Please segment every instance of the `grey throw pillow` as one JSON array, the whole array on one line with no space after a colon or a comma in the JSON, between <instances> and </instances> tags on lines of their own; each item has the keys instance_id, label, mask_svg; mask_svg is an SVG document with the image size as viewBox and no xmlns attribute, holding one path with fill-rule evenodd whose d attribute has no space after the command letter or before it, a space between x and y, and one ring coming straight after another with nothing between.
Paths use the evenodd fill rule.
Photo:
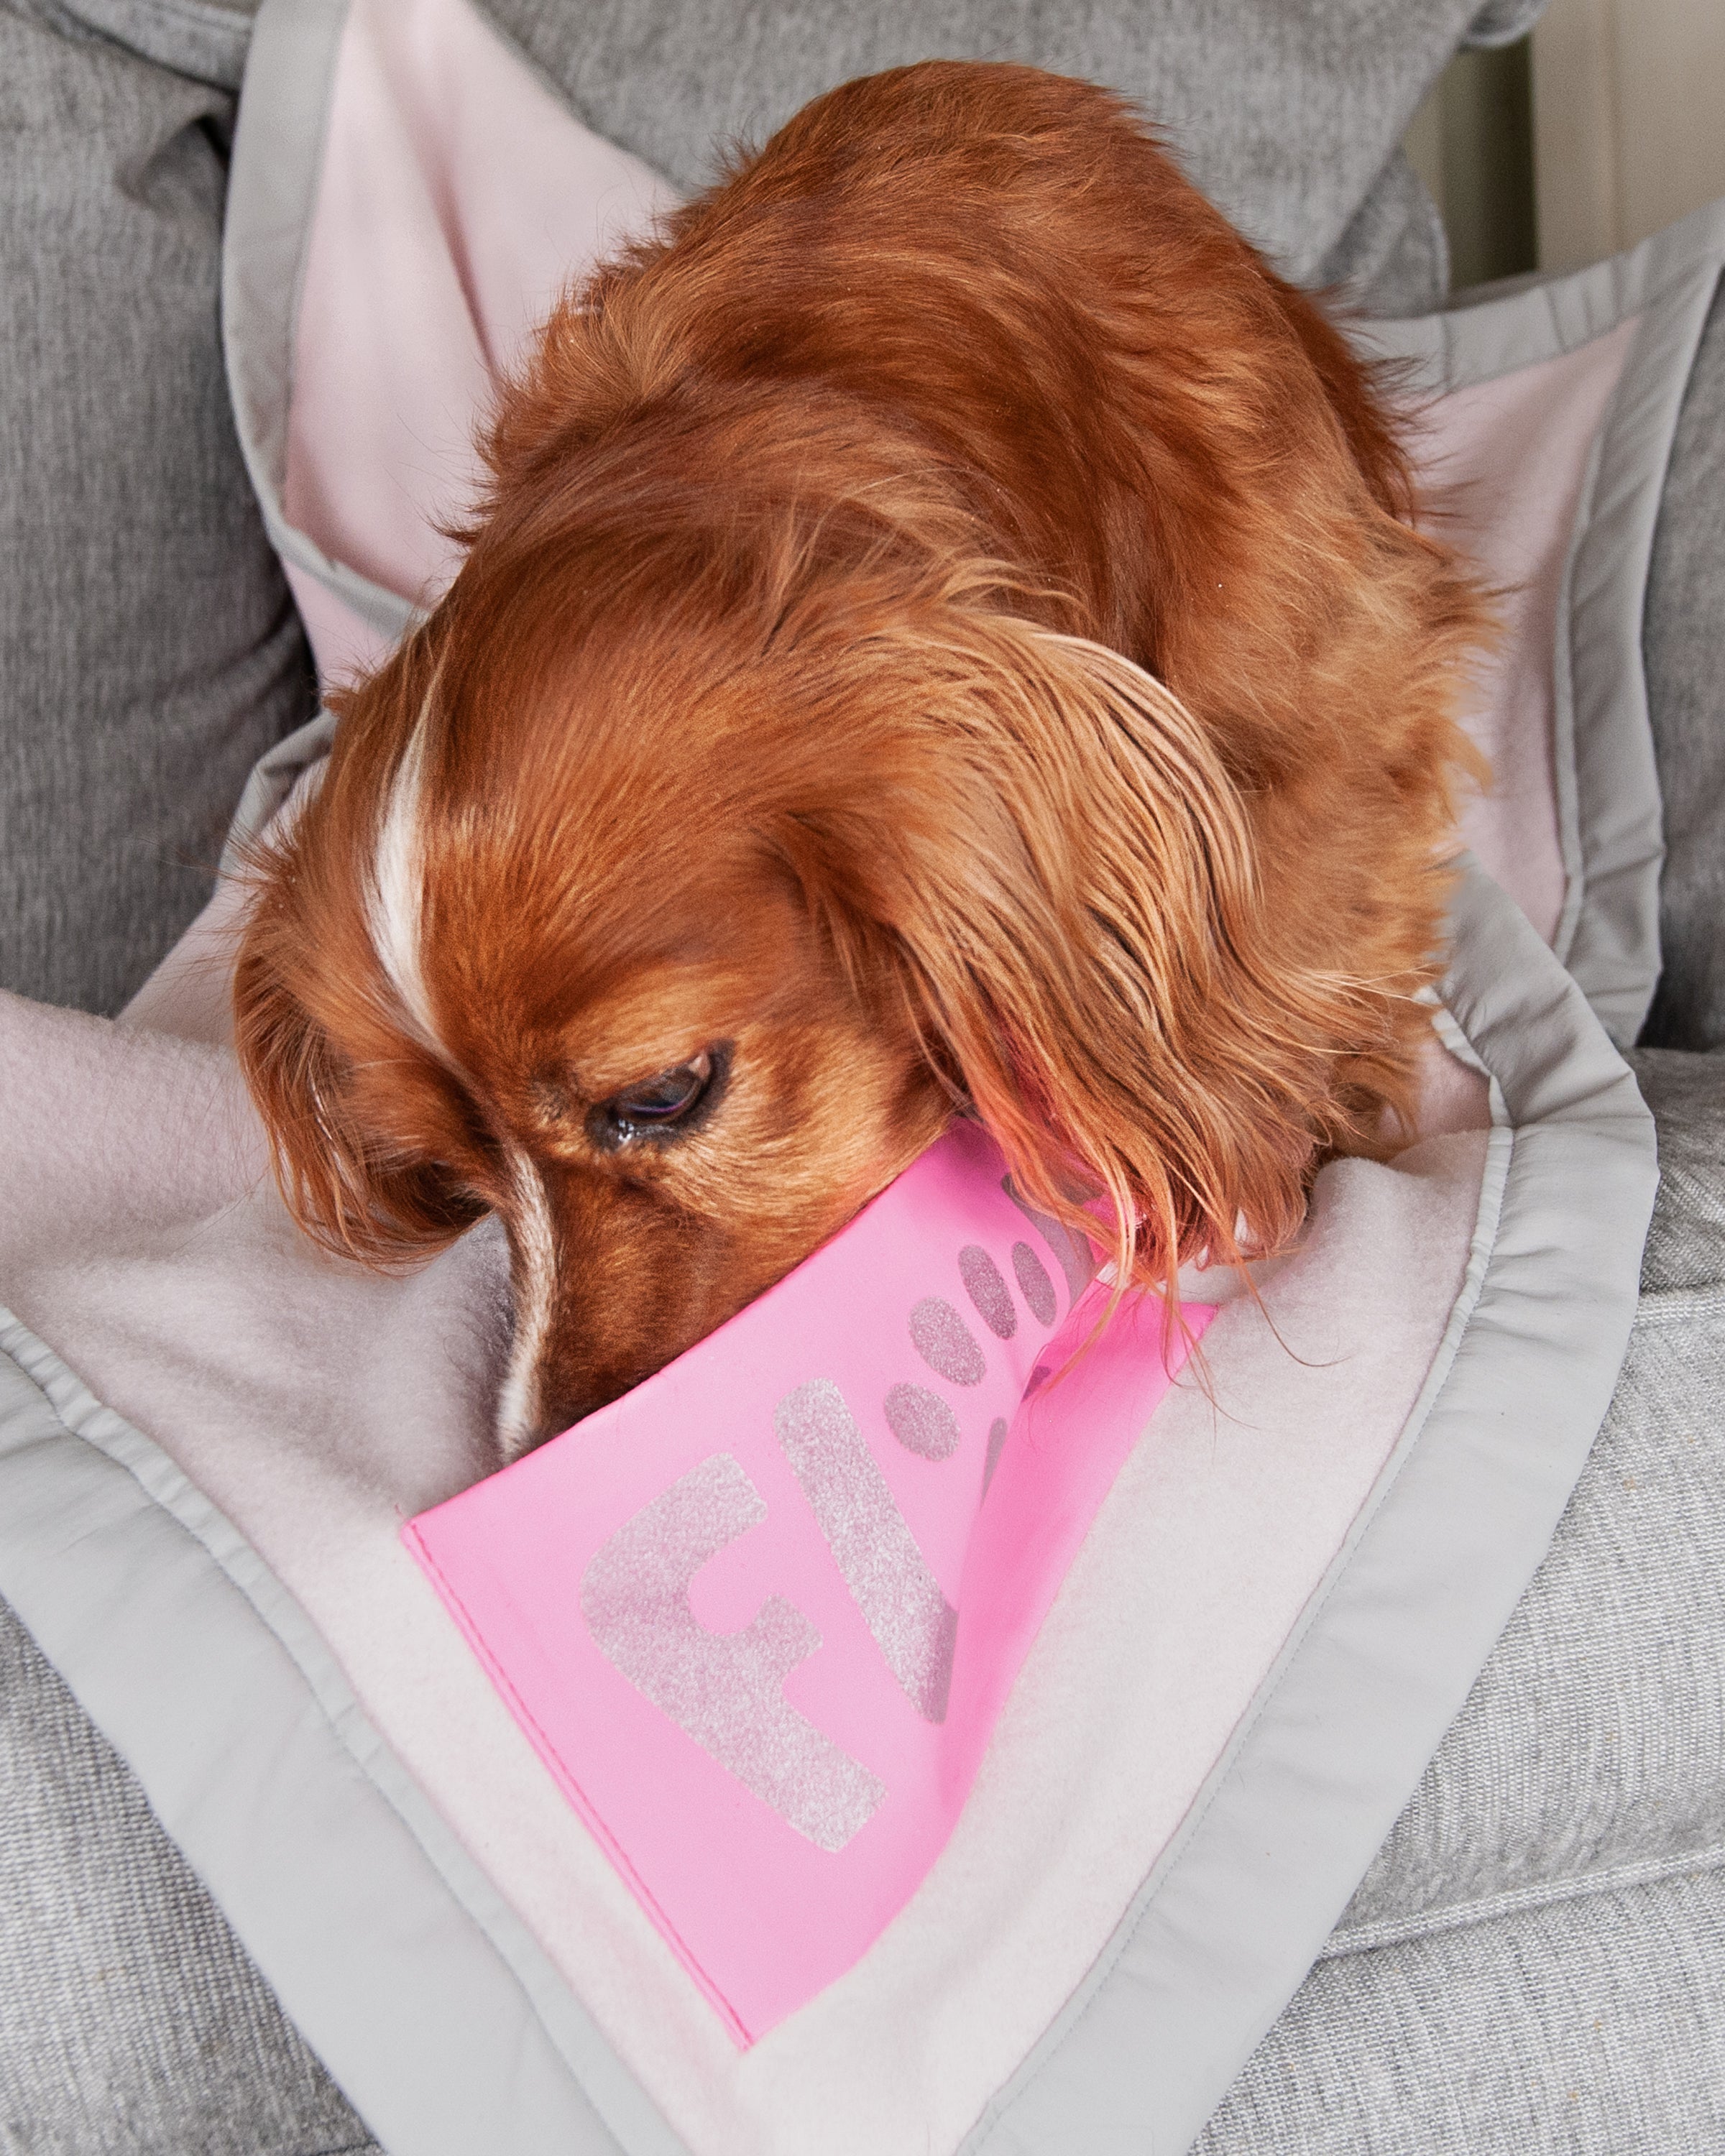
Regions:
<instances>
[{"instance_id":1,"label":"grey throw pillow","mask_svg":"<svg viewBox=\"0 0 1725 2156\"><path fill-rule=\"evenodd\" d=\"M1313 284L1349 278L1409 213L1429 253L1435 219L1414 176L1393 162L1400 135L1422 95L1477 18L1491 39L1532 19L1539 0L1480 10L1476 0L1432 0L1338 8L1332 0L1237 0L1199 8L1183 0L896 0L842 10L814 0L482 0L487 12L557 86L584 122L690 191L713 176L716 145L763 139L812 96L849 78L934 56L1009 60L1103 82L1137 101L1193 178L1288 275ZM1405 286L1384 312L1438 304L1442 291ZM1349 229L1388 167L1388 187L1367 231Z\"/></svg>"},{"instance_id":2,"label":"grey throw pillow","mask_svg":"<svg viewBox=\"0 0 1725 2156\"><path fill-rule=\"evenodd\" d=\"M226 826L251 763L313 707L305 640L247 482L228 412L218 334L218 267L231 96L148 64L110 42L0 11L0 280L8 299L0 333L0 985L46 1000L113 1011L124 1003L208 897Z\"/></svg>"}]
</instances>

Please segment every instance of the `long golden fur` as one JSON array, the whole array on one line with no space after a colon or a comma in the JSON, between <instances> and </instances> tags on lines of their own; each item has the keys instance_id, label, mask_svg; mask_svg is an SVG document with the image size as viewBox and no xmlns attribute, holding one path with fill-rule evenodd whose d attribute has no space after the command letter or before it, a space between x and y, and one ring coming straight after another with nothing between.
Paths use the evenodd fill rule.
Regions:
<instances>
[{"instance_id":1,"label":"long golden fur","mask_svg":"<svg viewBox=\"0 0 1725 2156\"><path fill-rule=\"evenodd\" d=\"M834 1231L964 1109L989 1126L1029 1196L1111 1247L1124 1276L1163 1285L1183 1260L1285 1244L1327 1154L1374 1150L1407 1098L1446 884L1439 865L1467 751L1452 713L1484 608L1466 569L1413 522L1409 474L1373 385L1315 305L1275 277L1108 93L1017 67L928 63L837 89L557 308L489 431L490 493L453 588L397 655L349 694L323 788L262 870L235 982L239 1046L297 1218L335 1249L386 1263L432 1250L494 1208L509 1227L519 1316L501 1434L513 1453L613 1397L717 1324Z\"/></svg>"}]
</instances>

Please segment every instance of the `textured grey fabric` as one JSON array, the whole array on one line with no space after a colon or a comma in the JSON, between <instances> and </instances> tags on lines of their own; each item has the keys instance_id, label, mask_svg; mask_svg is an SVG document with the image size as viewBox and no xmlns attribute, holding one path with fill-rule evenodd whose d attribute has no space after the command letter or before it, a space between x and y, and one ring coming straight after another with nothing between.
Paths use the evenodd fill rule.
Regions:
<instances>
[{"instance_id":1,"label":"textured grey fabric","mask_svg":"<svg viewBox=\"0 0 1725 2156\"><path fill-rule=\"evenodd\" d=\"M159 66L228 91L237 90L242 76L256 0L11 0L22 11L72 37L102 38Z\"/></svg>"},{"instance_id":2,"label":"textured grey fabric","mask_svg":"<svg viewBox=\"0 0 1725 2156\"><path fill-rule=\"evenodd\" d=\"M243 72L246 38L258 0L23 0L30 11L64 25L90 28L158 64L226 88L237 89ZM1488 0L1474 18L1462 42L1471 47L1491 47L1510 43L1528 33L1547 0Z\"/></svg>"},{"instance_id":3,"label":"textured grey fabric","mask_svg":"<svg viewBox=\"0 0 1725 2156\"><path fill-rule=\"evenodd\" d=\"M1340 307L1372 318L1391 318L1429 313L1442 306L1448 294L1450 276L1449 244L1440 213L1402 150L1397 149L1344 233L1319 264L1315 281L1332 290Z\"/></svg>"},{"instance_id":4,"label":"textured grey fabric","mask_svg":"<svg viewBox=\"0 0 1725 2156\"><path fill-rule=\"evenodd\" d=\"M1725 2146L1725 2077L1720 2035L1725 2026L1725 1871L1712 1870L1598 1895L1319 1964L1194 2145L1193 2156L1693 2156Z\"/></svg>"},{"instance_id":5,"label":"textured grey fabric","mask_svg":"<svg viewBox=\"0 0 1725 2156\"><path fill-rule=\"evenodd\" d=\"M1319 1963L1197 2144L1203 2156L1257 2156L1257 2152L1476 2152L1570 2149L1595 2156L1717 2147L1725 2133L1725 1057L1642 1050L1630 1059L1660 1128L1662 1184L1643 1261L1641 1311L1611 1412L1539 1573Z\"/></svg>"},{"instance_id":6,"label":"textured grey fabric","mask_svg":"<svg viewBox=\"0 0 1725 2156\"><path fill-rule=\"evenodd\" d=\"M100 39L73 40L11 11L0 14L0 278L8 298L0 345L0 984L43 998L112 1010L126 1000L207 897L225 828L253 762L312 707L305 640L247 484L227 405L217 336L217 272L230 99L166 73Z\"/></svg>"},{"instance_id":7,"label":"textured grey fabric","mask_svg":"<svg viewBox=\"0 0 1725 2156\"><path fill-rule=\"evenodd\" d=\"M487 10L563 91L588 124L689 189L711 177L715 141L762 139L812 96L846 78L932 56L1013 59L1102 80L1139 100L1199 185L1294 278L1322 280L1325 264L1390 158L1409 116L1479 11L1467 0L891 0L844 11L812 0L483 0Z\"/></svg>"},{"instance_id":8,"label":"textured grey fabric","mask_svg":"<svg viewBox=\"0 0 1725 2156\"><path fill-rule=\"evenodd\" d=\"M1666 857L1661 886L1662 976L1642 1039L1652 1045L1700 1050L1725 1044L1725 668L1720 661L1725 632L1725 284L1721 284L1694 363L1675 439L1651 561L1642 634L1651 716L1664 796Z\"/></svg>"},{"instance_id":9,"label":"textured grey fabric","mask_svg":"<svg viewBox=\"0 0 1725 2156\"><path fill-rule=\"evenodd\" d=\"M6 2156L328 2156L377 2147L290 2023L201 1885L159 1826L131 1772L96 1732L10 1609L0 1603L0 2150Z\"/></svg>"},{"instance_id":10,"label":"textured grey fabric","mask_svg":"<svg viewBox=\"0 0 1725 2156\"><path fill-rule=\"evenodd\" d=\"M1440 218L1425 189L1398 150L1312 274L1317 284L1344 286L1348 303L1373 315L1421 312L1440 304L1447 289L1447 248ZM230 90L239 84L256 0L22 0L30 11L73 32L103 34L160 64ZM1476 18L1467 42L1499 43L1524 33L1544 0L1507 0L1507 6L1488 7ZM1102 15L1095 34L1099 52L1119 44L1119 34ZM566 23L537 42L547 46L572 25ZM711 142L692 145L694 158L707 157ZM1417 20L1409 26L1423 53ZM561 0L566 19L576 13Z\"/></svg>"},{"instance_id":11,"label":"textured grey fabric","mask_svg":"<svg viewBox=\"0 0 1725 2156\"><path fill-rule=\"evenodd\" d=\"M1698 1055L1643 1047L1627 1058L1659 1127L1662 1181L1642 1261L1642 1294L1661 1296L1686 1290L1717 1292L1725 1281L1725 1050ZM1715 1428L1715 1442L1725 1440L1725 1432Z\"/></svg>"}]
</instances>

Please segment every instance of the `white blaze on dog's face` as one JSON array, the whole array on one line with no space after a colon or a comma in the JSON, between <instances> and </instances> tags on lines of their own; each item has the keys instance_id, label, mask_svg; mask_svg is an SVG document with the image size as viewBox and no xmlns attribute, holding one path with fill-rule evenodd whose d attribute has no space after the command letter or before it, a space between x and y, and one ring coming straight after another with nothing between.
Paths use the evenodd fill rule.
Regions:
<instances>
[{"instance_id":1,"label":"white blaze on dog's face","mask_svg":"<svg viewBox=\"0 0 1725 2156\"><path fill-rule=\"evenodd\" d=\"M515 1331L497 1416L501 1449L512 1457L626 1389L727 1317L838 1228L940 1129L947 1105L921 1070L914 1042L860 1008L779 878L735 874L683 895L672 925L664 916L670 860L639 855L624 873L583 880L572 907L510 901L458 860L463 819L427 790L429 695L394 764L362 886L363 924L374 971L363 1034L339 1040L349 1108L357 1108L370 1152L432 1163L454 1194L500 1214L511 1242ZM501 786L490 805L506 850L531 850ZM563 841L591 850L591 835L564 825Z\"/></svg>"},{"instance_id":2,"label":"white blaze on dog's face","mask_svg":"<svg viewBox=\"0 0 1725 2156\"><path fill-rule=\"evenodd\" d=\"M501 1449L511 1458L627 1389L732 1315L838 1229L940 1131L950 1102L927 1071L910 1027L864 1007L783 879L757 867L691 878L685 859L673 920L661 903L683 848L649 850L606 876L583 879L578 904L549 908L459 872L461 819L428 803L418 729L401 757L378 829L366 913L386 1010L431 1091L456 1099L467 1145L450 1146L445 1112L419 1141L454 1182L502 1218L511 1244L516 1332L497 1416ZM393 1143L410 1143L397 1111Z\"/></svg>"},{"instance_id":3,"label":"white blaze on dog's face","mask_svg":"<svg viewBox=\"0 0 1725 2156\"><path fill-rule=\"evenodd\" d=\"M509 1025L459 1036L464 1086L498 1140L498 1157L475 1162L475 1186L505 1219L511 1249L516 1332L498 1419L501 1440L511 1456L625 1390L721 1323L838 1229L937 1132L948 1111L905 1042L897 1055L815 965L797 964L798 924L777 906L745 927L732 905L726 952L646 957L623 980L552 1014L518 1006Z\"/></svg>"},{"instance_id":4,"label":"white blaze on dog's face","mask_svg":"<svg viewBox=\"0 0 1725 2156\"><path fill-rule=\"evenodd\" d=\"M427 999L421 951L424 853L421 828L425 734L430 696L410 735L391 784L378 834L370 883L367 910L372 944L408 1025L432 1052L444 1055Z\"/></svg>"},{"instance_id":5,"label":"white blaze on dog's face","mask_svg":"<svg viewBox=\"0 0 1725 2156\"><path fill-rule=\"evenodd\" d=\"M559 1410L541 1409L549 1389L542 1366L552 1338L558 1304L557 1234L543 1173L531 1155L523 1152L514 1158L513 1199L508 1215L515 1296L514 1329L510 1358L497 1411L497 1437L507 1458L531 1447L536 1434L557 1434L551 1427Z\"/></svg>"}]
</instances>

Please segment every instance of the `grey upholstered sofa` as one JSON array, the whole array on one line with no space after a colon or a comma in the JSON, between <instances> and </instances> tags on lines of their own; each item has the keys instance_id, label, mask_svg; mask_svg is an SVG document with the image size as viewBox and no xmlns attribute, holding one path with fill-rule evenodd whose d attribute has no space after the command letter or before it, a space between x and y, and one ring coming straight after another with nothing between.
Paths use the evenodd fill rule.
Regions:
<instances>
[{"instance_id":1,"label":"grey upholstered sofa","mask_svg":"<svg viewBox=\"0 0 1725 2156\"><path fill-rule=\"evenodd\" d=\"M1643 1265L1641 1310L1612 1411L1539 1574L1324 1954L1199 2139L1206 2156L1276 2151L1676 2151L1725 2145L1725 676L1715 653L1725 602L1725 293L1717 295L1684 399L1652 556L1642 635L1666 815L1662 982L1633 1065L1659 1127L1663 1183ZM228 413L215 311L226 157L249 13L223 0L9 0L0 10L6 360L0 399L0 987L104 1012L120 1007L202 904L245 773L316 701L305 640L251 495ZM759 130L828 82L921 50L1024 51L1142 90L1210 191L1299 277L1343 286L1363 312L1399 316L1437 304L1446 282L1441 228L1394 146L1409 111L1460 39L1517 34L1538 5L1284 0L875 8L845 14L796 0L495 0L493 11L593 123L690 184L716 135ZM280 2009L130 1775L18 1621L0 1604L0 2149L38 2156L329 2156L377 2144Z\"/></svg>"}]
</instances>

